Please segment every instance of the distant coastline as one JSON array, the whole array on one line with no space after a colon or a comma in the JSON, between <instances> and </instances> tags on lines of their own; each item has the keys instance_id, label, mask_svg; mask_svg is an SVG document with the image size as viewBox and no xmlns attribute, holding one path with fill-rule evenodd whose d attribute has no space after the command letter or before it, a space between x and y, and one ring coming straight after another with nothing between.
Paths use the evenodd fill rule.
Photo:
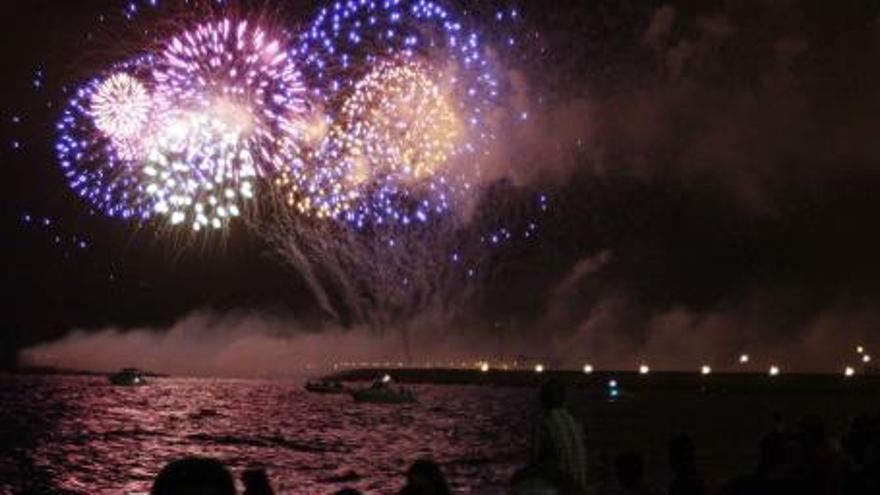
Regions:
<instances>
[{"instance_id":1,"label":"distant coastline","mask_svg":"<svg viewBox=\"0 0 880 495\"><path fill-rule=\"evenodd\" d=\"M701 374L697 373L660 371L643 374L633 371L597 371L589 374L571 370L549 370L539 373L527 370L493 370L429 368L356 368L330 374L325 378L342 381L358 382L374 380L388 373L396 382L410 384L473 385L512 387L534 387L551 378L558 379L573 387L590 389L602 394L613 379L622 390L635 393L657 392L738 393L800 393L880 395L880 374L867 374L845 377L841 374L801 373L791 373L769 376L765 373L749 372Z\"/></svg>"},{"instance_id":2,"label":"distant coastline","mask_svg":"<svg viewBox=\"0 0 880 495\"><path fill-rule=\"evenodd\" d=\"M110 373L95 371L70 369L41 366L18 366L0 370L3 373L19 375L41 375L80 376L106 376ZM142 375L150 377L166 377L169 375L158 373L144 371Z\"/></svg>"}]
</instances>

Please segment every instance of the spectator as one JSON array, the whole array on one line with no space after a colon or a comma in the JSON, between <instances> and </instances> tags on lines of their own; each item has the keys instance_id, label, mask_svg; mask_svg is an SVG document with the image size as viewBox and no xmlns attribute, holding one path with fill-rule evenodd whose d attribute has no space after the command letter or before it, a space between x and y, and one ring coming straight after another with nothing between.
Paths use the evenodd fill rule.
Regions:
<instances>
[{"instance_id":1,"label":"spectator","mask_svg":"<svg viewBox=\"0 0 880 495\"><path fill-rule=\"evenodd\" d=\"M264 469L249 469L244 472L242 476L242 481L245 488L244 495L274 495L274 491L271 486L270 482Z\"/></svg>"},{"instance_id":2,"label":"spectator","mask_svg":"<svg viewBox=\"0 0 880 495\"><path fill-rule=\"evenodd\" d=\"M150 491L151 495L232 495L236 493L233 477L224 465L216 459L191 457L174 461L166 465L157 476Z\"/></svg>"},{"instance_id":3,"label":"spectator","mask_svg":"<svg viewBox=\"0 0 880 495\"><path fill-rule=\"evenodd\" d=\"M445 478L437 464L429 460L417 460L409 469L406 474L407 481L404 487L400 492L401 495L450 495L451 493Z\"/></svg>"},{"instance_id":4,"label":"spectator","mask_svg":"<svg viewBox=\"0 0 880 495\"><path fill-rule=\"evenodd\" d=\"M654 495L654 493L648 486L645 481L645 468L644 461L641 455L634 451L630 451L621 454L616 457L614 462L616 475L620 489L622 494L629 495Z\"/></svg>"},{"instance_id":5,"label":"spectator","mask_svg":"<svg viewBox=\"0 0 880 495\"><path fill-rule=\"evenodd\" d=\"M668 494L673 495L704 495L706 491L703 479L698 472L695 459L695 449L692 439L686 435L678 435L669 440L667 447L671 474Z\"/></svg>"},{"instance_id":6,"label":"spectator","mask_svg":"<svg viewBox=\"0 0 880 495\"><path fill-rule=\"evenodd\" d=\"M555 380L550 380L542 386L540 393L541 415L533 437L531 449L531 464L547 472L556 471L566 476L581 489L586 488L586 452L583 441L583 433L579 424L565 408L566 391L564 385Z\"/></svg>"}]
</instances>

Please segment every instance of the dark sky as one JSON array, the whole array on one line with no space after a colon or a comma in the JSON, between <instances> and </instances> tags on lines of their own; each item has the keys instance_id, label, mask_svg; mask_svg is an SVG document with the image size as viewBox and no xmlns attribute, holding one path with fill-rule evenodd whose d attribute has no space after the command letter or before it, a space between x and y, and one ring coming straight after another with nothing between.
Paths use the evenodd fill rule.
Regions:
<instances>
[{"instance_id":1,"label":"dark sky","mask_svg":"<svg viewBox=\"0 0 880 495\"><path fill-rule=\"evenodd\" d=\"M877 218L880 202L880 7L861 1L729 1L639 2L565 1L537 2L524 10L528 31L538 34L529 52L533 65L524 71L541 102L515 174L530 187L552 191L553 211L541 226L542 241L509 258L488 292L481 318L512 320L510 332L527 335L532 328L551 328L572 342L601 347L611 355L627 344L671 346L663 338L711 347L719 341L807 342L806 346L849 345L876 335L880 240ZM169 324L195 310L256 309L302 315L314 306L302 282L267 255L265 246L242 228L233 229L223 246L185 246L111 220L95 217L66 189L52 155L53 131L64 84L74 84L88 62L86 36L114 2L58 2L39 0L4 4L3 60L0 161L5 172L2 184L4 251L1 362L9 364L20 347L60 337L72 328ZM72 236L89 244L85 250L73 244Z\"/></svg>"}]
</instances>

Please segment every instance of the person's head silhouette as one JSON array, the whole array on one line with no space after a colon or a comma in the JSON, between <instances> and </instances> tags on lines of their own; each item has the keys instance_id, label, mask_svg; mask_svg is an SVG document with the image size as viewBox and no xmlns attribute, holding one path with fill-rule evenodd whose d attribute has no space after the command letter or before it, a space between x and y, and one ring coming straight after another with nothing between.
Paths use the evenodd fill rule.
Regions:
<instances>
[{"instance_id":1,"label":"person's head silhouette","mask_svg":"<svg viewBox=\"0 0 880 495\"><path fill-rule=\"evenodd\" d=\"M563 407L566 399L566 390L564 385L557 380L551 379L542 385L540 392L540 399L542 407L547 410L559 409L559 408Z\"/></svg>"},{"instance_id":2,"label":"person's head silhouette","mask_svg":"<svg viewBox=\"0 0 880 495\"><path fill-rule=\"evenodd\" d=\"M235 495L235 484L232 476L225 466L217 459L191 457L172 461L163 468L154 481L150 495L178 495L182 494L201 495Z\"/></svg>"}]
</instances>

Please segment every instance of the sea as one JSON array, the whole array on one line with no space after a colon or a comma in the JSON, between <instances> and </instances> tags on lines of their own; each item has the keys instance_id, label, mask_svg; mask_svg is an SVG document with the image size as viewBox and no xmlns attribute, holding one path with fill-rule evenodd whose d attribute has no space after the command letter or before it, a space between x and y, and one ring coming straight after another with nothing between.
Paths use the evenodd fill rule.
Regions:
<instances>
[{"instance_id":1,"label":"sea","mask_svg":"<svg viewBox=\"0 0 880 495\"><path fill-rule=\"evenodd\" d=\"M465 386L413 386L418 403L402 405L359 404L346 395L322 395L305 392L300 381L151 378L148 385L135 387L113 386L105 377L0 375L0 493L43 493L98 494L147 493L156 474L169 461L186 456L209 456L221 459L236 475L249 468L265 468L277 493L328 494L348 486L370 493L396 493L402 486L406 469L415 460L428 457L439 463L457 493L504 493L507 482L524 459L533 401L529 390Z\"/></svg>"},{"instance_id":2,"label":"sea","mask_svg":"<svg viewBox=\"0 0 880 495\"><path fill-rule=\"evenodd\" d=\"M222 460L238 478L245 469L264 468L278 494L329 494L349 486L365 493L394 494L403 486L406 468L417 459L430 458L440 465L455 493L507 494L510 479L526 462L530 437L538 411L536 381L525 386L473 385L408 385L418 397L417 403L401 405L360 404L347 395L322 395L305 392L302 380L239 380L191 378L150 378L147 386L115 387L103 376L24 375L0 374L0 494L34 493L95 494L147 494L155 476L168 461L187 456L210 456ZM614 455L634 449L646 458L647 480L660 492L667 480L666 442L672 435L687 434L695 441L698 467L712 486L755 468L760 438L770 429L794 428L802 416L815 413L825 419L832 434L838 435L857 413L878 413L878 387L856 393L844 382L830 391L818 392L809 387L780 389L768 378L765 386L739 390L713 390L704 386L713 379L694 377L701 387L663 386L662 377L620 377L621 396L611 398L599 387L570 387L569 408L584 426L588 459L588 476L595 493L604 493L614 482L610 467Z\"/></svg>"}]
</instances>

